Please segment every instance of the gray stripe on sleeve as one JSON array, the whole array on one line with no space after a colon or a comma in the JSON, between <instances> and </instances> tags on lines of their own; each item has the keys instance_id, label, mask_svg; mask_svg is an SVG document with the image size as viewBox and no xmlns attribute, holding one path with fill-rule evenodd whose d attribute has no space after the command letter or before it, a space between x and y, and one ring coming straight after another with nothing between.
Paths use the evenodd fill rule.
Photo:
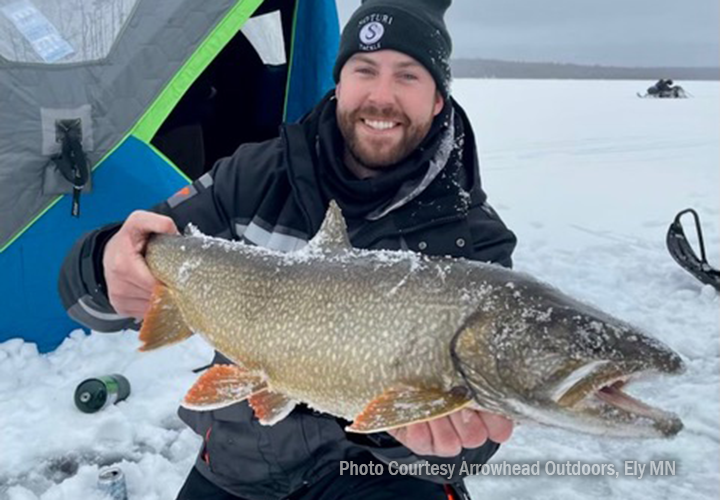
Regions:
<instances>
[{"instance_id":1,"label":"gray stripe on sleeve","mask_svg":"<svg viewBox=\"0 0 720 500\"><path fill-rule=\"evenodd\" d=\"M245 229L242 234L242 237L254 244L263 247L284 252L290 252L298 250L302 248L307 244L306 240L291 235L269 231L256 224L253 220Z\"/></svg>"},{"instance_id":2,"label":"gray stripe on sleeve","mask_svg":"<svg viewBox=\"0 0 720 500\"><path fill-rule=\"evenodd\" d=\"M179 191L167 200L168 205L172 208L176 207L181 203L191 198L197 194L197 189L192 185L187 186Z\"/></svg>"},{"instance_id":3,"label":"gray stripe on sleeve","mask_svg":"<svg viewBox=\"0 0 720 500\"><path fill-rule=\"evenodd\" d=\"M101 332L114 332L126 329L137 329L138 324L134 318L119 315L115 313L104 312L98 309L91 296L87 295L82 298L68 310L68 314L75 320L93 330Z\"/></svg>"},{"instance_id":4,"label":"gray stripe on sleeve","mask_svg":"<svg viewBox=\"0 0 720 500\"><path fill-rule=\"evenodd\" d=\"M202 176L196 181L206 189L212 186L214 182L212 175L208 172Z\"/></svg>"}]
</instances>

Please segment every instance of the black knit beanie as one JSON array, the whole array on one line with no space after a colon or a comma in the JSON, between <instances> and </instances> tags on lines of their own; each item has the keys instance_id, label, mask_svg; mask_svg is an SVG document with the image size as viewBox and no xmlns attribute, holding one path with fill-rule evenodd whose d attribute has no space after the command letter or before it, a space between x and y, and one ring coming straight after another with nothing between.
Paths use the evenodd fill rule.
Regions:
<instances>
[{"instance_id":1,"label":"black knit beanie","mask_svg":"<svg viewBox=\"0 0 720 500\"><path fill-rule=\"evenodd\" d=\"M352 55L358 52L371 52L388 49L396 50L412 57L422 64L432 75L440 92L446 99L449 95L451 78L450 59L452 43L443 18L445 12L450 5L451 0L363 0L362 4L352 16L343 30L333 75L337 84L342 67Z\"/></svg>"}]
</instances>

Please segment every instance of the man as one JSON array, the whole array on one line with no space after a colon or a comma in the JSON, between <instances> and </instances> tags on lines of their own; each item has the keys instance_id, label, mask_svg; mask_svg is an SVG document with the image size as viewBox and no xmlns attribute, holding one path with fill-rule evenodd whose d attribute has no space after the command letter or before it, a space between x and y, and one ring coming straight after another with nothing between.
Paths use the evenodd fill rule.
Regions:
<instances>
[{"instance_id":1,"label":"man","mask_svg":"<svg viewBox=\"0 0 720 500\"><path fill-rule=\"evenodd\" d=\"M648 89L648 94L653 95L657 95L660 97L668 96L672 89L673 81L669 79L661 79Z\"/></svg>"},{"instance_id":2,"label":"man","mask_svg":"<svg viewBox=\"0 0 720 500\"><path fill-rule=\"evenodd\" d=\"M442 19L451 0L366 0L344 28L334 74L338 86L299 124L283 126L280 137L263 143L242 145L231 157L218 161L213 170L151 212L135 211L123 224L104 227L78 242L65 261L59 287L69 314L96 330L111 331L136 326L134 318L143 318L155 281L144 264L143 251L150 232L172 233L192 222L204 233L287 251L299 249L318 231L330 199L336 199L346 217L351 241L355 247L382 249L408 249L434 255L450 255L510 265L515 238L488 204L481 188L474 136L464 112L450 96L450 38ZM245 402L214 412L192 412L181 408L180 417L205 439L199 457L177 499L404 499L447 499L446 483L451 481L458 499L463 490L461 477L392 475L388 463L407 464L423 461L440 464L485 463L511 434L512 424L504 418L468 409L431 422L367 436L344 433L345 421L302 407L272 427L260 426ZM382 464L385 474L365 477L340 475L340 461ZM218 354L214 362L230 362Z\"/></svg>"}]
</instances>

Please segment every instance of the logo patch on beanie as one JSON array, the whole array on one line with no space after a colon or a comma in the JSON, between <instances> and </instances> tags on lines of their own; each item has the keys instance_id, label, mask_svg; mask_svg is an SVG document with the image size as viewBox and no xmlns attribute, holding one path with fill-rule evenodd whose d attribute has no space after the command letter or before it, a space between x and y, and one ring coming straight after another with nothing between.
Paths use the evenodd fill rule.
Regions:
<instances>
[{"instance_id":1,"label":"logo patch on beanie","mask_svg":"<svg viewBox=\"0 0 720 500\"><path fill-rule=\"evenodd\" d=\"M381 49L380 41L386 33L387 29L393 24L393 15L373 13L366 16L359 20L358 25L359 30L358 35L360 46L360 50L367 51L373 51Z\"/></svg>"},{"instance_id":2,"label":"logo patch on beanie","mask_svg":"<svg viewBox=\"0 0 720 500\"><path fill-rule=\"evenodd\" d=\"M364 25L360 31L359 36L360 41L365 45L371 45L377 43L382 37L384 35L385 29L382 23L378 22L371 22Z\"/></svg>"}]
</instances>

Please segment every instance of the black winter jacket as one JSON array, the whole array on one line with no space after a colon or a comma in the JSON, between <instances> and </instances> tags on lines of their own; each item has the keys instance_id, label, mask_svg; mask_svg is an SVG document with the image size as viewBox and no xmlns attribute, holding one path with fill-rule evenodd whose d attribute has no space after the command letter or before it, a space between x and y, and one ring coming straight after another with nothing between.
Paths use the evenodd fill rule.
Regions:
<instances>
[{"instance_id":1,"label":"black winter jacket","mask_svg":"<svg viewBox=\"0 0 720 500\"><path fill-rule=\"evenodd\" d=\"M340 160L321 158L322 120L332 120L333 98L329 95L302 123L282 126L280 137L262 143L242 145L232 156L219 161L209 173L152 210L170 216L180 229L191 223L207 234L286 251L299 249L318 231L328 205L327 162ZM453 458L417 457L385 433L367 436L347 435L342 428L348 423L301 406L274 427L260 426L246 402L216 411L196 412L180 409L180 417L205 440L195 467L209 480L237 496L266 500L281 498L339 467L339 463L370 451L378 460L410 463L424 459L436 463L462 463L485 463L499 447L491 442ZM363 214L347 218L351 242L357 247L375 249L408 249L431 255L449 255L510 266L516 239L488 204L480 183L476 146L471 127L462 109L453 101L449 115L458 125L463 137L454 137L452 155L447 158L447 148L435 152L432 161L446 161L438 175L426 186L385 214ZM70 316L96 331L113 331L138 327L134 320L116 315L109 303L102 274L102 253L106 242L120 227L116 224L92 232L78 241L65 260L60 277L60 295ZM406 181L398 191L410 192ZM229 362L217 353L215 362Z\"/></svg>"}]
</instances>

